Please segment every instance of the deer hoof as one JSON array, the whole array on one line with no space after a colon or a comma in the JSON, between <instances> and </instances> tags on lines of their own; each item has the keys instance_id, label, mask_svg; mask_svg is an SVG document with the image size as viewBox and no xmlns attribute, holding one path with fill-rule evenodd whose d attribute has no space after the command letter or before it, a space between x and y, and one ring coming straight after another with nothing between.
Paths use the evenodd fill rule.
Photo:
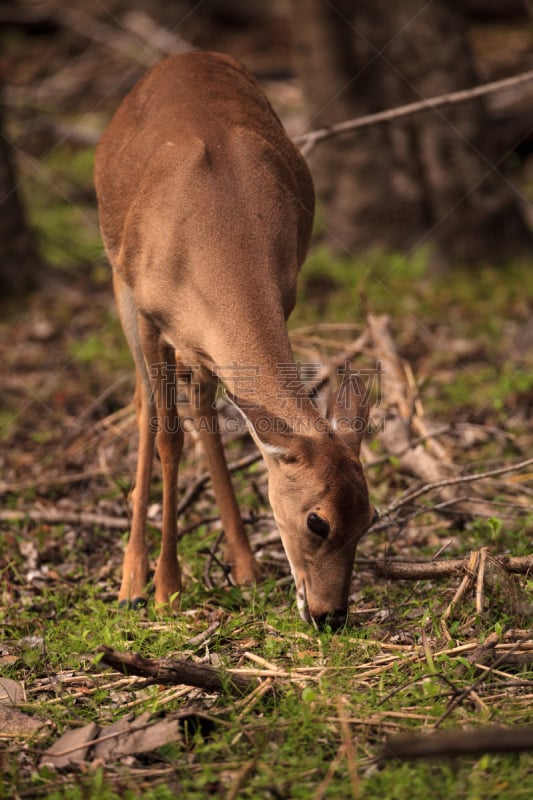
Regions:
<instances>
[{"instance_id":1,"label":"deer hoof","mask_svg":"<svg viewBox=\"0 0 533 800\"><path fill-rule=\"evenodd\" d=\"M254 559L245 565L234 565L232 572L233 579L237 585L252 585L259 582L263 579L263 572L259 563Z\"/></svg>"},{"instance_id":2,"label":"deer hoof","mask_svg":"<svg viewBox=\"0 0 533 800\"><path fill-rule=\"evenodd\" d=\"M119 608L126 608L135 610L141 608L146 607L147 603L146 599L142 596L138 596L131 600L129 599L123 599L119 601Z\"/></svg>"}]
</instances>

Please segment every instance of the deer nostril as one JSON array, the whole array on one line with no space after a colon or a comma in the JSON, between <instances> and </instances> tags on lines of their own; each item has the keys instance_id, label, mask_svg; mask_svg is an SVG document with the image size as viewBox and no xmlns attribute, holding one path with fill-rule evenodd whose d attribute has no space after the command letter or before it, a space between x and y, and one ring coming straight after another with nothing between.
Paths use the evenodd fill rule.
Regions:
<instances>
[{"instance_id":1,"label":"deer nostril","mask_svg":"<svg viewBox=\"0 0 533 800\"><path fill-rule=\"evenodd\" d=\"M345 625L347 620L347 610L335 610L337 611L318 614L312 614L312 619L317 629L321 630L328 626L333 630L337 630Z\"/></svg>"}]
</instances>

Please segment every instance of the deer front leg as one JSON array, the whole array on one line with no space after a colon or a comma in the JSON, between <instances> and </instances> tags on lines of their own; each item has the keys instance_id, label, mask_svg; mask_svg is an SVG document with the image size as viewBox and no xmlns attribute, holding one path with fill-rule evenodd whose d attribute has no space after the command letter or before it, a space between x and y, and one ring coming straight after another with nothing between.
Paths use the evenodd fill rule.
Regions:
<instances>
[{"instance_id":1,"label":"deer front leg","mask_svg":"<svg viewBox=\"0 0 533 800\"><path fill-rule=\"evenodd\" d=\"M135 607L145 602L143 594L148 575L148 552L145 539L145 527L150 487L154 445L154 435L150 425L150 420L154 413L154 407L141 373L137 369L137 380L135 396L139 441L137 466L135 486L132 495L133 505L131 530L123 561L121 585L118 598L120 605L131 605Z\"/></svg>"},{"instance_id":2,"label":"deer front leg","mask_svg":"<svg viewBox=\"0 0 533 800\"><path fill-rule=\"evenodd\" d=\"M254 583L262 577L261 568L254 556L247 537L228 469L218 425L217 413L214 404L216 392L216 382L201 380L200 398L195 407L195 415L201 441L209 471L226 541L225 559L230 564L233 578L238 585Z\"/></svg>"}]
</instances>

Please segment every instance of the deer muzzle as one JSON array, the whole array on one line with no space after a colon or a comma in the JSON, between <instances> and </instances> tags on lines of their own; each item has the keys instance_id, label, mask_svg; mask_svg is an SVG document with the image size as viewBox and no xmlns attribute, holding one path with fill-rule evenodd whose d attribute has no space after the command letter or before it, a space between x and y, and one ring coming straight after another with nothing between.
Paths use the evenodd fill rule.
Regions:
<instances>
[{"instance_id":1,"label":"deer muzzle","mask_svg":"<svg viewBox=\"0 0 533 800\"><path fill-rule=\"evenodd\" d=\"M328 626L333 630L337 630L345 625L347 620L348 612L348 608L340 608L332 610L315 609L308 601L306 586L304 578L298 583L296 597L298 610L303 621L312 625L317 630L322 630Z\"/></svg>"}]
</instances>

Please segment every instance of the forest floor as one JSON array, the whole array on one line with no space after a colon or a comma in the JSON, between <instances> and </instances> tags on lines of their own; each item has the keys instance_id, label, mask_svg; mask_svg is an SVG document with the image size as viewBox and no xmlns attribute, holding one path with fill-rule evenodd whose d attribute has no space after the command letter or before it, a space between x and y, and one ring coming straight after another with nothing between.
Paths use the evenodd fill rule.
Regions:
<instances>
[{"instance_id":1,"label":"forest floor","mask_svg":"<svg viewBox=\"0 0 533 800\"><path fill-rule=\"evenodd\" d=\"M381 518L359 546L352 584L349 622L343 630L317 633L299 620L287 562L268 506L265 470L244 430L228 435L226 443L242 514L266 579L253 590L233 587L224 568L220 524L198 443L189 435L180 477L180 555L185 581L180 614L155 613L152 601L138 611L119 609L116 601L136 456L132 366L115 311L98 233L91 179L93 149L90 142L52 144L24 137L19 115L19 141L35 159L46 150L37 172L24 174L23 190L50 269L44 286L21 306L8 308L0 322L0 798L169 798L175 796L237 798L531 798L533 791L531 740L533 687L532 576L533 484L533 271L528 263L432 275L425 252L411 258L335 259L317 245L304 269L290 333L298 360L317 366L324 397L348 352L367 376L381 375L373 390L372 430L363 447L368 484ZM408 407L409 451L418 453L414 464L387 439L392 409ZM156 461L149 530L152 569L157 558L161 509L160 472ZM215 690L185 683L181 662L211 668L222 681ZM425 741L447 730L453 738L431 739L441 758L412 758L413 744L393 737L422 733ZM383 354L367 330L385 315L394 351ZM116 668L136 652L154 661L156 676ZM429 458L441 474L432 489L416 469ZM161 659L175 659L173 683L164 682ZM407 561L411 574L401 579L391 568ZM490 745L474 735L497 730ZM240 676L250 682L237 693L233 684ZM292 103L290 86L280 99ZM441 574L416 572L439 566Z\"/></svg>"},{"instance_id":2,"label":"forest floor","mask_svg":"<svg viewBox=\"0 0 533 800\"><path fill-rule=\"evenodd\" d=\"M458 511L434 489L410 501L408 495L422 486L384 446L380 429L364 446L371 497L381 510L391 509L360 544L353 581L350 622L343 631L317 634L299 621L289 571L268 505L265 470L245 434L233 434L227 445L242 512L267 580L252 591L231 587L224 569L217 512L195 440L189 437L181 476L180 555L185 577L182 612L176 617L155 613L152 602L136 612L119 609L116 600L123 547L129 523L128 497L134 472L136 438L131 367L102 268L60 277L1 324L2 448L0 571L2 575L0 669L7 695L16 698L16 709L0 705L3 797L168 797L178 789L186 796L254 797L425 797L431 784L433 797L529 797L533 789L532 754L462 756L450 762L380 760L385 741L394 734L533 724L532 576L511 574L495 558L528 559L531 571L532 415L531 312L525 289L532 271L519 266L457 273L453 282L428 277L421 263L377 263L362 270L317 251L305 271L291 337L299 359L328 367L360 337L364 324L351 322L363 294L367 310L390 314L400 354L412 374L422 415L434 433L421 447L442 447L453 478L497 472L458 486L457 502L470 509ZM259 683L237 699L227 687L218 692L177 684L105 670L98 649L103 645L125 654L181 659L217 668L229 682L233 670ZM387 560L448 562L459 557L474 560L434 577L406 580L375 574ZM73 734L108 737L117 719L125 726L119 749L80 748ZM159 469L156 463L149 537L152 566L157 556L161 507ZM58 770L45 752L65 733L57 749L74 754L73 763ZM325 300L315 289L326 264L337 285ZM140 738L137 729L163 722L173 726ZM383 372L382 404L387 403L387 371ZM319 315L338 322L328 325L316 321Z\"/></svg>"}]
</instances>

